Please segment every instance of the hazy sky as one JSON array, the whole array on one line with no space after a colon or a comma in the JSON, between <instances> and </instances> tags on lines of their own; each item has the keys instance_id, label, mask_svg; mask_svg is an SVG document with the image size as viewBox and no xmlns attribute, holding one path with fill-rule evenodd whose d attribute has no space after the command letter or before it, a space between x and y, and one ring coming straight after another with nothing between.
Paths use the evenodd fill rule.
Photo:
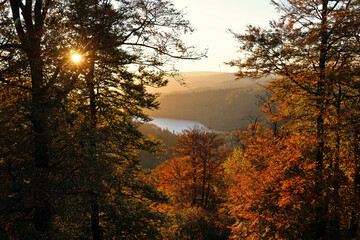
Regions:
<instances>
[{"instance_id":1,"label":"hazy sky","mask_svg":"<svg viewBox=\"0 0 360 240\"><path fill-rule=\"evenodd\" d=\"M265 27L268 26L269 21L273 19L277 19L278 14L274 6L270 4L270 0L173 0L177 9L184 9L187 14L186 17L192 24L196 31L189 36L183 37L184 41L201 49L208 49L208 58L197 61L182 61L177 64L178 69L183 72L188 71L213 71L234 72L237 70L228 66L223 63L239 56L237 52L237 42L228 31L229 28L236 32L244 32L248 24Z\"/></svg>"}]
</instances>

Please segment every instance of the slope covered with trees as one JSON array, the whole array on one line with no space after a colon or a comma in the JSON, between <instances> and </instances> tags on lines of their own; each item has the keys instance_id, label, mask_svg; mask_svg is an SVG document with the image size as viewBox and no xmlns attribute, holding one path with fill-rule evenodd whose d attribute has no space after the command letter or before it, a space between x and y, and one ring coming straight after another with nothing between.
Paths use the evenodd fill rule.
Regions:
<instances>
[{"instance_id":1,"label":"slope covered with trees","mask_svg":"<svg viewBox=\"0 0 360 240\"><path fill-rule=\"evenodd\" d=\"M140 152L140 156L141 165L145 168L153 169L159 165L164 161L171 158L172 152L171 148L176 141L177 136L171 132L166 129L162 129L153 124L146 123L139 127L140 132L149 138L155 138L161 142L157 147L156 151L151 152L144 150Z\"/></svg>"},{"instance_id":2,"label":"slope covered with trees","mask_svg":"<svg viewBox=\"0 0 360 240\"><path fill-rule=\"evenodd\" d=\"M248 88L212 89L208 90L189 92L181 92L168 94L164 95L159 98L160 105L158 110L152 111L146 111L151 117L158 117L193 120L200 122L209 128L219 131L229 131L241 129L245 129L251 121L250 117L262 117L261 108L257 105L258 101L257 96L265 93L261 87L250 87Z\"/></svg>"},{"instance_id":3,"label":"slope covered with trees","mask_svg":"<svg viewBox=\"0 0 360 240\"><path fill-rule=\"evenodd\" d=\"M248 78L242 78L235 82L235 75L231 73L211 72L190 72L188 73L181 73L183 85L176 81L176 79L169 79L169 85L163 88L157 89L149 89L150 91L159 92L161 95L158 100L160 104L159 108L155 110L145 110L146 113L152 117L158 117L179 119L194 120L198 121L210 128L219 131L231 131L241 129L245 129L249 123L253 123L255 119L265 121L259 105L259 97L263 97L265 93L262 86L271 80L273 76L266 77L261 79L256 82Z\"/></svg>"}]
</instances>

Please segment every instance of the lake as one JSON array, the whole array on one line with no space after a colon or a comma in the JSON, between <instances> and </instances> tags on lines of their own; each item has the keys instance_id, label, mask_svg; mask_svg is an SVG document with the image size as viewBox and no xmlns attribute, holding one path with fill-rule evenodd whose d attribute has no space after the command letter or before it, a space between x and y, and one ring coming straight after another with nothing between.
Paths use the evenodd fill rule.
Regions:
<instances>
[{"instance_id":1,"label":"lake","mask_svg":"<svg viewBox=\"0 0 360 240\"><path fill-rule=\"evenodd\" d=\"M202 128L209 130L207 127L199 122L195 121L178 119L166 118L153 118L153 120L148 123L158 126L159 128L166 129L173 133L178 134L187 129Z\"/></svg>"}]
</instances>

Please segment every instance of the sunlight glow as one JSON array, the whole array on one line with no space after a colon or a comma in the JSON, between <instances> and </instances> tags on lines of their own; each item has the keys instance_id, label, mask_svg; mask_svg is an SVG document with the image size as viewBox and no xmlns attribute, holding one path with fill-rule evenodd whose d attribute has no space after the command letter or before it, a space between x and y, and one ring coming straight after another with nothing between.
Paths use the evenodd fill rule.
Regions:
<instances>
[{"instance_id":1,"label":"sunlight glow","mask_svg":"<svg viewBox=\"0 0 360 240\"><path fill-rule=\"evenodd\" d=\"M71 60L75 63L77 63L81 62L82 58L82 56L80 54L74 53L71 58L73 59Z\"/></svg>"}]
</instances>

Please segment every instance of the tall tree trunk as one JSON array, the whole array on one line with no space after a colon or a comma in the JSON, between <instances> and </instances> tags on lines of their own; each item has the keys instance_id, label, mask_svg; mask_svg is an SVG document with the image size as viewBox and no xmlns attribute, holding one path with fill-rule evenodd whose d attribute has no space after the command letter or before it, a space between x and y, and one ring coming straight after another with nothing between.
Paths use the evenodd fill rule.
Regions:
<instances>
[{"instance_id":1,"label":"tall tree trunk","mask_svg":"<svg viewBox=\"0 0 360 240\"><path fill-rule=\"evenodd\" d=\"M320 37L321 41L319 61L319 79L317 83L317 106L318 114L316 124L317 133L316 134L318 143L316 150L316 163L318 175L318 180L316 184L318 194L317 198L316 219L316 223L314 227L314 237L318 239L326 239L326 233L327 217L328 207L326 202L324 198L324 175L323 177L324 163L325 129L324 123L325 99L326 67L326 63L328 39L327 26L328 22L327 18L328 10L328 0L322 0L322 16L320 30Z\"/></svg>"},{"instance_id":2,"label":"tall tree trunk","mask_svg":"<svg viewBox=\"0 0 360 240\"><path fill-rule=\"evenodd\" d=\"M209 161L208 171L209 173L208 172L207 187L205 197L205 208L208 208L208 204L211 191L211 186L213 170L211 167L211 162Z\"/></svg>"},{"instance_id":3,"label":"tall tree trunk","mask_svg":"<svg viewBox=\"0 0 360 240\"><path fill-rule=\"evenodd\" d=\"M95 84L94 80L95 58L95 53L91 53L89 57L90 57L90 67L89 72L86 77L86 82L88 90L89 97L90 119L90 147L89 151L90 155L90 161L97 161L96 152L96 138L95 133L97 129L97 120L96 101ZM96 191L95 189L91 189L91 194L90 198L91 204L91 225L93 240L101 240L102 238L100 225L99 208Z\"/></svg>"},{"instance_id":4,"label":"tall tree trunk","mask_svg":"<svg viewBox=\"0 0 360 240\"><path fill-rule=\"evenodd\" d=\"M205 200L206 188L206 184L207 168L207 161L208 155L207 157L207 152L205 149L204 155L202 161L203 159L203 175L202 184L201 201L201 206L204 208L206 208Z\"/></svg>"},{"instance_id":5,"label":"tall tree trunk","mask_svg":"<svg viewBox=\"0 0 360 240\"><path fill-rule=\"evenodd\" d=\"M329 185L329 189L334 189L329 193L331 200L332 206L330 207L334 209L335 215L330 216L329 221L328 233L331 238L335 240L336 239L340 239L340 223L338 215L338 208L336 203L340 200L339 192L340 186L340 180L341 174L339 166L340 161L341 145L341 128L340 124L341 120L341 110L342 88L339 83L338 97L337 95L336 103L335 108L336 106L336 115L338 127L336 130L336 140L335 155L331 163L331 173Z\"/></svg>"},{"instance_id":6,"label":"tall tree trunk","mask_svg":"<svg viewBox=\"0 0 360 240\"><path fill-rule=\"evenodd\" d=\"M354 182L354 186L355 200L359 201L360 197L360 128L357 122L354 132L354 151L355 167ZM359 237L360 230L359 213L359 209L354 209L352 210L351 219L350 231L352 236L355 238Z\"/></svg>"},{"instance_id":7,"label":"tall tree trunk","mask_svg":"<svg viewBox=\"0 0 360 240\"><path fill-rule=\"evenodd\" d=\"M91 225L93 240L101 240L102 238L102 236L100 226L99 212L99 208L98 204L96 200L96 195L95 197L93 193L91 197Z\"/></svg>"},{"instance_id":8,"label":"tall tree trunk","mask_svg":"<svg viewBox=\"0 0 360 240\"><path fill-rule=\"evenodd\" d=\"M191 205L194 206L197 204L198 198L198 177L195 175L194 174L193 181L193 186L194 186L192 190L193 195L193 199ZM191 157L191 168L194 169L195 169L196 165L195 163L196 159L195 156L194 158L195 153L193 150Z\"/></svg>"},{"instance_id":9,"label":"tall tree trunk","mask_svg":"<svg viewBox=\"0 0 360 240\"><path fill-rule=\"evenodd\" d=\"M46 98L43 93L41 87L43 83L42 72L42 67L39 63L30 64L32 75L32 97L31 120L33 127L33 142L34 146L33 155L36 168L32 182L34 190L34 199L36 206L34 220L35 227L38 231L45 232L49 232L52 228L52 213L51 206L47 198L49 191L49 183L48 179L49 165L50 160L48 143L50 142L50 137L48 125L49 112L48 105L45 100ZM36 61L40 62L39 57ZM30 62L34 61L33 58Z\"/></svg>"},{"instance_id":10,"label":"tall tree trunk","mask_svg":"<svg viewBox=\"0 0 360 240\"><path fill-rule=\"evenodd\" d=\"M33 218L35 229L41 232L50 232L52 228L52 222L53 212L48 198L49 192L49 181L48 177L50 157L48 144L51 140L48 125L49 116L50 110L47 101L47 94L44 88L43 64L41 50L41 42L43 25L44 19L43 4L41 0L37 0L33 6L32 1L26 1L25 6L21 6L23 1L14 0L10 0L11 8L17 34L21 42L22 48L27 57L28 62L30 66L31 78L32 85L31 90L32 101L31 106L31 121L33 128L33 154L35 170L31 183L33 191L33 198L35 209L35 213ZM25 20L22 23L21 17ZM21 16L20 15L21 8Z\"/></svg>"}]
</instances>

